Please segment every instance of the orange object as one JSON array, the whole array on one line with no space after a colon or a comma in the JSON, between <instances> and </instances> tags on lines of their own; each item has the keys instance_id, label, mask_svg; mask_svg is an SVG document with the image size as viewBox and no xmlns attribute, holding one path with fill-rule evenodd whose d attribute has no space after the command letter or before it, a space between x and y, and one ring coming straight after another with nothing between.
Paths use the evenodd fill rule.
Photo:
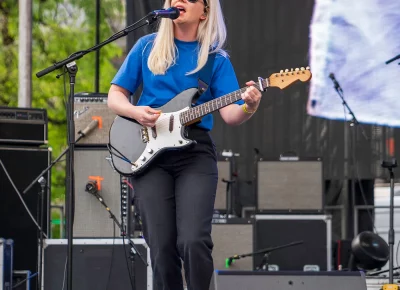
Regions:
<instances>
[{"instance_id":1,"label":"orange object","mask_svg":"<svg viewBox=\"0 0 400 290\"><path fill-rule=\"evenodd\" d=\"M395 142L394 138L389 138L389 140L388 138L386 142L387 144L387 149L390 156L393 157L395 153Z\"/></svg>"},{"instance_id":2,"label":"orange object","mask_svg":"<svg viewBox=\"0 0 400 290\"><path fill-rule=\"evenodd\" d=\"M102 129L103 125L102 117L100 116L92 116L93 121L94 120L97 120L98 122L98 128L101 129Z\"/></svg>"},{"instance_id":3,"label":"orange object","mask_svg":"<svg viewBox=\"0 0 400 290\"><path fill-rule=\"evenodd\" d=\"M98 190L101 190L101 181L105 180L104 179L103 177L99 176L89 176L89 179L92 180L96 181L97 183Z\"/></svg>"},{"instance_id":4,"label":"orange object","mask_svg":"<svg viewBox=\"0 0 400 290\"><path fill-rule=\"evenodd\" d=\"M399 290L399 286L395 284L387 284L385 285L384 285L382 289L385 290Z\"/></svg>"}]
</instances>

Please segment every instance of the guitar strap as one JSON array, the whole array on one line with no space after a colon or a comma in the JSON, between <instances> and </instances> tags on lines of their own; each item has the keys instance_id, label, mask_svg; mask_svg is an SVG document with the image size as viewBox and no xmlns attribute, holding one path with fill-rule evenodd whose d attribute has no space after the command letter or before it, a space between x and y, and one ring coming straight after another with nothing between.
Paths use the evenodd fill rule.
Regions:
<instances>
[{"instance_id":1,"label":"guitar strap","mask_svg":"<svg viewBox=\"0 0 400 290\"><path fill-rule=\"evenodd\" d=\"M201 69L199 73L198 86L198 93L200 97L204 92L206 92L211 82L213 68L216 55L216 53L213 53L209 55L208 60L205 66Z\"/></svg>"}]
</instances>

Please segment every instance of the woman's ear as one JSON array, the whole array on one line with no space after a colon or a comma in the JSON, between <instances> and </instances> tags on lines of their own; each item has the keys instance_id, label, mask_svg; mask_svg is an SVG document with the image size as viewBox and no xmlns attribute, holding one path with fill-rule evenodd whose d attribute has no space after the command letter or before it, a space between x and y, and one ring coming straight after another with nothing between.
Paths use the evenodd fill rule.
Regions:
<instances>
[{"instance_id":1,"label":"woman's ear","mask_svg":"<svg viewBox=\"0 0 400 290\"><path fill-rule=\"evenodd\" d=\"M201 17L201 20L205 20L207 18L208 12L208 7L205 7L204 10L204 12Z\"/></svg>"}]
</instances>

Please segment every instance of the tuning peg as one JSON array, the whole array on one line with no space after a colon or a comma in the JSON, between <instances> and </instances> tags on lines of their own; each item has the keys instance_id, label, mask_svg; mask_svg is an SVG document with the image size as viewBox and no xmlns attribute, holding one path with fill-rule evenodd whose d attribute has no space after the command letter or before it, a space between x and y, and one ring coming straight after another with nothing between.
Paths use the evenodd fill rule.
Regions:
<instances>
[{"instance_id":1,"label":"tuning peg","mask_svg":"<svg viewBox=\"0 0 400 290\"><path fill-rule=\"evenodd\" d=\"M301 71L304 71L306 69L303 67L301 67Z\"/></svg>"},{"instance_id":2,"label":"tuning peg","mask_svg":"<svg viewBox=\"0 0 400 290\"><path fill-rule=\"evenodd\" d=\"M281 74L285 72L283 71L282 69L280 72Z\"/></svg>"},{"instance_id":3,"label":"tuning peg","mask_svg":"<svg viewBox=\"0 0 400 290\"><path fill-rule=\"evenodd\" d=\"M310 70L310 67L308 66L307 65L306 70Z\"/></svg>"},{"instance_id":4,"label":"tuning peg","mask_svg":"<svg viewBox=\"0 0 400 290\"><path fill-rule=\"evenodd\" d=\"M295 71L297 72L301 69L298 68L296 68Z\"/></svg>"},{"instance_id":5,"label":"tuning peg","mask_svg":"<svg viewBox=\"0 0 400 290\"><path fill-rule=\"evenodd\" d=\"M286 69L285 71L286 73L289 72L289 69Z\"/></svg>"}]
</instances>

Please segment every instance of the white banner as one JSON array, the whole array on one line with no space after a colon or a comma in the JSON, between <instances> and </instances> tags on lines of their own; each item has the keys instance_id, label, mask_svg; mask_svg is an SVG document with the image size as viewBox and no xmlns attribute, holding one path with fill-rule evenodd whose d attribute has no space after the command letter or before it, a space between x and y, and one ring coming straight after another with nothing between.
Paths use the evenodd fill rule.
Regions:
<instances>
[{"instance_id":1,"label":"white banner","mask_svg":"<svg viewBox=\"0 0 400 290\"><path fill-rule=\"evenodd\" d=\"M308 107L308 113L314 116L332 119L347 120L351 118L344 110L341 99L335 90L329 74L333 72L343 91L345 98L359 122L400 127L400 69L399 60L388 65L384 63L400 53L400 0L316 0L313 17L310 28L311 33L310 44L310 65L313 76L311 83Z\"/></svg>"}]
</instances>

